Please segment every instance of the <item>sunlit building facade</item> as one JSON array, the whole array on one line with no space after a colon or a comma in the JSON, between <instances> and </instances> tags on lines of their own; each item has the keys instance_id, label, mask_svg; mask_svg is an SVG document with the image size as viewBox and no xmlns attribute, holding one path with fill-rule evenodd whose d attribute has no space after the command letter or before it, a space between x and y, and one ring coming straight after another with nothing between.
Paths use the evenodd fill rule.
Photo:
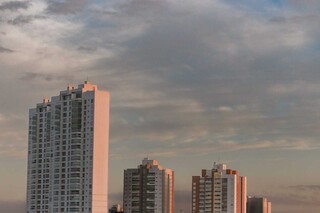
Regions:
<instances>
[{"instance_id":1,"label":"sunlit building facade","mask_svg":"<svg viewBox=\"0 0 320 213\"><path fill-rule=\"evenodd\" d=\"M213 169L207 170L203 168L201 176L192 176L192 213L246 213L246 177L240 176L236 170L227 169L225 164L220 164L214 163Z\"/></svg>"},{"instance_id":2,"label":"sunlit building facade","mask_svg":"<svg viewBox=\"0 0 320 213\"><path fill-rule=\"evenodd\" d=\"M77 87L69 85L66 90L60 92L60 94L49 99L43 99L42 103L37 104L35 108L29 110L28 166L27 179L27 213L107 213L108 169L109 117L109 92L98 90L97 86L87 81Z\"/></svg>"},{"instance_id":3,"label":"sunlit building facade","mask_svg":"<svg viewBox=\"0 0 320 213\"><path fill-rule=\"evenodd\" d=\"M174 213L174 172L170 169L166 169L159 165L156 160L150 160L145 158L137 168L129 169L124 170L124 182L123 201L123 205L124 213Z\"/></svg>"}]
</instances>

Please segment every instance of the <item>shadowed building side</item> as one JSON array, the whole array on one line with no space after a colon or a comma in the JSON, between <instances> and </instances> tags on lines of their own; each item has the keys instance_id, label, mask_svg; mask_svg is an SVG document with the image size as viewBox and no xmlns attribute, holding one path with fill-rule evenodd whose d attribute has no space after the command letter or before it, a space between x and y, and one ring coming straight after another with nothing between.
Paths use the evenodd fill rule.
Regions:
<instances>
[{"instance_id":1,"label":"shadowed building side","mask_svg":"<svg viewBox=\"0 0 320 213\"><path fill-rule=\"evenodd\" d=\"M150 160L146 158L141 162L143 163L136 168L132 169L126 169L124 172L124 189L123 193L124 213L174 213L174 172L169 169L165 169L161 166L160 166L156 160Z\"/></svg>"}]
</instances>

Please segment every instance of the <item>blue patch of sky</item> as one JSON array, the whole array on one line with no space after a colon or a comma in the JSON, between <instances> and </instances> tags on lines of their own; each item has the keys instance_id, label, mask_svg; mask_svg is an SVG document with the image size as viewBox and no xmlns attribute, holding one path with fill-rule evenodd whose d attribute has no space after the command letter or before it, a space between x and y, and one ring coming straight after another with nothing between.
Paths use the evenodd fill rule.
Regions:
<instances>
[{"instance_id":1,"label":"blue patch of sky","mask_svg":"<svg viewBox=\"0 0 320 213\"><path fill-rule=\"evenodd\" d=\"M315 56L318 57L320 56L318 55L320 51L320 39L318 40L313 42L312 45L310 45L308 50L310 51L311 50L315 51L313 52L311 53L314 54L316 52L317 55Z\"/></svg>"},{"instance_id":2,"label":"blue patch of sky","mask_svg":"<svg viewBox=\"0 0 320 213\"><path fill-rule=\"evenodd\" d=\"M287 116L290 112L291 107L292 109L292 104L293 100L282 100L275 104L275 105L272 111L272 116L275 117L282 117Z\"/></svg>"},{"instance_id":3,"label":"blue patch of sky","mask_svg":"<svg viewBox=\"0 0 320 213\"><path fill-rule=\"evenodd\" d=\"M87 26L88 28L99 29L115 28L118 26L113 22L111 21L101 20L94 18L92 18L87 20Z\"/></svg>"},{"instance_id":4,"label":"blue patch of sky","mask_svg":"<svg viewBox=\"0 0 320 213\"><path fill-rule=\"evenodd\" d=\"M286 6L287 0L258 0L260 1L254 0L227 0L223 1L230 5L251 10L256 13L258 13L266 15L274 14L276 10L277 11L281 11Z\"/></svg>"},{"instance_id":5,"label":"blue patch of sky","mask_svg":"<svg viewBox=\"0 0 320 213\"><path fill-rule=\"evenodd\" d=\"M95 3L99 5L110 6L117 4L120 4L124 2L124 0L95 0Z\"/></svg>"}]
</instances>

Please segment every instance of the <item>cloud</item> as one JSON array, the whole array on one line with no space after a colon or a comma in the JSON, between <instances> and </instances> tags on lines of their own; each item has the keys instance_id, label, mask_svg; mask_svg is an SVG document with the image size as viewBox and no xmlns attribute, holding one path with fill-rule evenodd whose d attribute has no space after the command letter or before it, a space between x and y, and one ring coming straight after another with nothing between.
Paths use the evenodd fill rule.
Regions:
<instances>
[{"instance_id":1,"label":"cloud","mask_svg":"<svg viewBox=\"0 0 320 213\"><path fill-rule=\"evenodd\" d=\"M272 202L273 206L281 204L282 205L285 207L292 206L290 207L296 206L294 207L300 206L302 209L309 208L319 207L319 204L318 204L313 201L306 199L304 199L298 196L286 195L282 195L284 196L271 196L270 199ZM296 209L294 212L301 212L300 211ZM288 209L289 211L287 212L293 212L289 209ZM305 207L308 206L310 207Z\"/></svg>"},{"instance_id":2,"label":"cloud","mask_svg":"<svg viewBox=\"0 0 320 213\"><path fill-rule=\"evenodd\" d=\"M27 9L31 6L31 2L29 1L10 1L6 2L3 2L0 6L0 11L7 10L13 11L17 11L21 9L27 10L25 9Z\"/></svg>"},{"instance_id":3,"label":"cloud","mask_svg":"<svg viewBox=\"0 0 320 213\"><path fill-rule=\"evenodd\" d=\"M8 23L10 24L17 25L21 25L26 24L31 22L33 18L30 16L18 16L18 17L12 20L9 20Z\"/></svg>"},{"instance_id":4,"label":"cloud","mask_svg":"<svg viewBox=\"0 0 320 213\"><path fill-rule=\"evenodd\" d=\"M1 46L0 47L0 53L11 53L15 51Z\"/></svg>"},{"instance_id":5,"label":"cloud","mask_svg":"<svg viewBox=\"0 0 320 213\"><path fill-rule=\"evenodd\" d=\"M47 9L50 13L66 15L67 14L74 14L80 11L85 8L89 1L87 0L67 0L61 1L52 0L48 1L49 5Z\"/></svg>"},{"instance_id":6,"label":"cloud","mask_svg":"<svg viewBox=\"0 0 320 213\"><path fill-rule=\"evenodd\" d=\"M294 186L290 186L287 188L299 191L320 191L320 185L296 185Z\"/></svg>"},{"instance_id":7,"label":"cloud","mask_svg":"<svg viewBox=\"0 0 320 213\"><path fill-rule=\"evenodd\" d=\"M20 15L14 18L15 19L8 20L8 23L14 25L23 25L28 24L37 19L44 19L47 17L40 15L26 15L28 16L22 15Z\"/></svg>"},{"instance_id":8,"label":"cloud","mask_svg":"<svg viewBox=\"0 0 320 213\"><path fill-rule=\"evenodd\" d=\"M242 9L221 1L205 1L196 5L190 0L181 5L173 1L123 1L111 4L88 3L87 1L49 1L47 5L33 4L32 15L16 16L8 23L16 26L5 26L17 36L14 49L19 48L20 53L13 56L30 71L25 72L17 71L17 78L31 85L52 84L63 81L81 81L88 76L112 91L112 141L120 146L119 151L126 140L140 140L144 145L156 142L166 143L163 149L150 146L148 152L173 156L181 149L181 154L190 152L185 144L201 143L198 154L206 149L213 152L217 150L269 149L304 150L317 148L310 136L316 136L318 123L314 118L306 130L298 127L305 125L305 119L312 117L302 100L298 104L299 97L307 98L316 95L308 91L316 91L317 82L310 84L310 79L316 75L316 66L306 62L304 65L310 67L309 72L293 71L284 55L292 56L292 50L298 47L305 47L314 42L314 37L318 32L304 23L313 23L318 17L298 16L277 13L274 17L283 17L284 21L272 22L270 17L262 18L246 8ZM292 93L298 97L294 104L289 97ZM289 80L303 77L303 83ZM316 109L319 103L313 102L311 108ZM69 14L63 18L53 14ZM34 20L34 16L46 18ZM213 145L217 145L215 149L207 148ZM76 16L82 24L74 20ZM165 149L177 148L173 151ZM67 69L68 74L62 74Z\"/></svg>"},{"instance_id":9,"label":"cloud","mask_svg":"<svg viewBox=\"0 0 320 213\"><path fill-rule=\"evenodd\" d=\"M73 76L63 75L57 75L49 74L39 73L29 72L25 72L21 78L19 78L23 81L43 80L44 80L48 82L53 81L60 81L65 79L69 81L72 81L74 77Z\"/></svg>"},{"instance_id":10,"label":"cloud","mask_svg":"<svg viewBox=\"0 0 320 213\"><path fill-rule=\"evenodd\" d=\"M309 190L303 190L299 189L296 191L297 189L294 187L290 189L292 190L293 188L294 192L286 191L278 192L274 192L270 195L267 196L268 200L272 202L272 208L274 212L287 213L299 213L303 211L312 212L316 212L319 208L320 206L319 201L320 201L317 195L317 193L312 193L311 195Z\"/></svg>"},{"instance_id":11,"label":"cloud","mask_svg":"<svg viewBox=\"0 0 320 213\"><path fill-rule=\"evenodd\" d=\"M305 4L302 2L298 0L288 0L287 2L288 6L289 6L296 10L301 11L301 10L304 11L315 12L320 6L318 1L316 0L310 0L305 2Z\"/></svg>"},{"instance_id":12,"label":"cloud","mask_svg":"<svg viewBox=\"0 0 320 213\"><path fill-rule=\"evenodd\" d=\"M230 107L226 106L222 106L217 109L217 110L221 112L230 112L234 110Z\"/></svg>"},{"instance_id":13,"label":"cloud","mask_svg":"<svg viewBox=\"0 0 320 213\"><path fill-rule=\"evenodd\" d=\"M80 51L89 52L94 52L98 49L95 47L85 46L82 46L78 47L79 52Z\"/></svg>"}]
</instances>

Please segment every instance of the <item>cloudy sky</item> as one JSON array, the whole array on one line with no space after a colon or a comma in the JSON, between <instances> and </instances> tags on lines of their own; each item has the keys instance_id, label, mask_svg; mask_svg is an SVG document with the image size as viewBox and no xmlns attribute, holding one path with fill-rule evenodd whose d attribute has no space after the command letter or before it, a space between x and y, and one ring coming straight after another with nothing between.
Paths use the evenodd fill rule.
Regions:
<instances>
[{"instance_id":1,"label":"cloudy sky","mask_svg":"<svg viewBox=\"0 0 320 213\"><path fill-rule=\"evenodd\" d=\"M16 1L0 0L0 184L0 212L24 213L26 182L27 126L28 109L35 106L45 96L50 97L65 89L68 82L77 85L88 78L100 88L111 91L111 120L109 181L110 204L121 201L123 169L136 167L144 157L157 159L160 164L175 171L176 209L190 212L191 175L199 175L202 167L211 168L214 161L224 162L248 178L248 194L266 196L272 201L273 213L317 212L320 207L320 173L319 169L320 159L320 43L320 2L316 0L301 1L297 0L82 0L44 0Z\"/></svg>"}]
</instances>

